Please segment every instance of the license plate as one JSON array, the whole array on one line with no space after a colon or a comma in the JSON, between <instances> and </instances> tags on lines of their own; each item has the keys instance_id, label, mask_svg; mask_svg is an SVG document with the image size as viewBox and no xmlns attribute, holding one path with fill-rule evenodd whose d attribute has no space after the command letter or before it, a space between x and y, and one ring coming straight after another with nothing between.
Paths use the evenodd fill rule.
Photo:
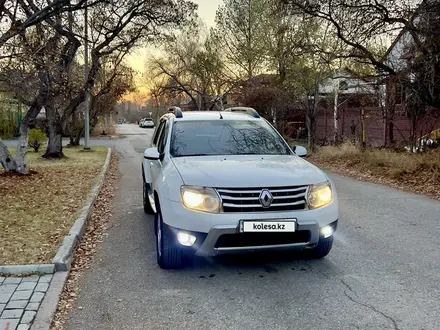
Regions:
<instances>
[{"instance_id":1,"label":"license plate","mask_svg":"<svg viewBox=\"0 0 440 330\"><path fill-rule=\"evenodd\" d=\"M257 221L259 220L253 221L240 221L240 232L295 232L296 228L296 220L292 219L287 221L279 220L281 221Z\"/></svg>"}]
</instances>

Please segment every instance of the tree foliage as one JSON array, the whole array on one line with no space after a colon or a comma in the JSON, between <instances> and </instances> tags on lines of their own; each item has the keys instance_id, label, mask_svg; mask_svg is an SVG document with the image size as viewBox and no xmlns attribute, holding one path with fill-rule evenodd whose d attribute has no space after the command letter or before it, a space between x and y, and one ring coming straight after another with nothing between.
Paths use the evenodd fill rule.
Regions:
<instances>
[{"instance_id":1,"label":"tree foliage","mask_svg":"<svg viewBox=\"0 0 440 330\"><path fill-rule=\"evenodd\" d=\"M269 37L266 20L268 15L268 4L267 0L225 0L223 5L217 11L215 20L216 24L214 32L219 42L219 50L232 70L236 71L239 76L250 78L266 70L267 51L266 42Z\"/></svg>"},{"instance_id":2,"label":"tree foliage","mask_svg":"<svg viewBox=\"0 0 440 330\"><path fill-rule=\"evenodd\" d=\"M163 55L152 59L148 63L152 78L156 83L156 87L152 92L159 96L165 96L169 101L189 99L193 109L206 109L210 106L211 98L215 95L221 94L228 88L230 81L221 53L218 48L217 40L214 35L200 24L199 25L190 27L177 34L171 39L163 43Z\"/></svg>"}]
</instances>

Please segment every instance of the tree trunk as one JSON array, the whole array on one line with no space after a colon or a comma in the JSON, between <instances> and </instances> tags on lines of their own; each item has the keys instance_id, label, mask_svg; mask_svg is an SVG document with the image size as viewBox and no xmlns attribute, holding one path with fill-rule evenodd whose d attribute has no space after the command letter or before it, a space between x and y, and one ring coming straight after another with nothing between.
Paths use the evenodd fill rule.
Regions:
<instances>
[{"instance_id":1,"label":"tree trunk","mask_svg":"<svg viewBox=\"0 0 440 330\"><path fill-rule=\"evenodd\" d=\"M316 112L311 113L310 110L306 115L306 122L308 138L308 147L311 152L315 151L316 143L316 119L314 113Z\"/></svg>"},{"instance_id":2,"label":"tree trunk","mask_svg":"<svg viewBox=\"0 0 440 330\"><path fill-rule=\"evenodd\" d=\"M71 118L72 120L70 127L69 135L70 139L69 145L71 146L75 146L79 145L75 143L76 139L77 129L77 115L76 111L74 111Z\"/></svg>"},{"instance_id":3,"label":"tree trunk","mask_svg":"<svg viewBox=\"0 0 440 330\"><path fill-rule=\"evenodd\" d=\"M334 87L335 97L333 108L333 141L336 145L339 141L339 116L338 112L339 100L339 79L337 79Z\"/></svg>"},{"instance_id":4,"label":"tree trunk","mask_svg":"<svg viewBox=\"0 0 440 330\"><path fill-rule=\"evenodd\" d=\"M12 156L11 156L7 147L4 143L0 137L0 163L6 172L12 172L16 170L17 166L16 162Z\"/></svg>"},{"instance_id":5,"label":"tree trunk","mask_svg":"<svg viewBox=\"0 0 440 330\"><path fill-rule=\"evenodd\" d=\"M64 157L62 143L62 132L61 125L57 121L49 120L48 125L48 143L46 152L43 156L44 158L59 159Z\"/></svg>"},{"instance_id":6,"label":"tree trunk","mask_svg":"<svg viewBox=\"0 0 440 330\"><path fill-rule=\"evenodd\" d=\"M44 91L36 99L33 105L29 109L22 121L20 125L19 133L19 137L16 150L16 155L15 159L11 156L5 144L0 140L0 164L2 165L6 172L14 172L24 174L28 174L29 171L26 165L26 156L28 148L28 141L29 125L37 116L41 110L42 106L40 105L43 101Z\"/></svg>"},{"instance_id":7,"label":"tree trunk","mask_svg":"<svg viewBox=\"0 0 440 330\"><path fill-rule=\"evenodd\" d=\"M199 95L197 101L197 110L199 111L201 110L202 102L202 97L203 96Z\"/></svg>"},{"instance_id":8,"label":"tree trunk","mask_svg":"<svg viewBox=\"0 0 440 330\"><path fill-rule=\"evenodd\" d=\"M26 165L26 156L28 148L29 125L35 120L37 116L40 112L42 108L41 103L42 105L43 99L38 99L37 97L37 101L29 109L26 115L23 119L20 125L19 134L19 138L16 150L16 155L15 160L17 164L17 169L14 171L24 174L28 174L28 169Z\"/></svg>"},{"instance_id":9,"label":"tree trunk","mask_svg":"<svg viewBox=\"0 0 440 330\"><path fill-rule=\"evenodd\" d=\"M389 144L392 148L393 147L395 143L394 138L394 115L395 111L394 106L391 106L389 110L388 125L388 138Z\"/></svg>"},{"instance_id":10,"label":"tree trunk","mask_svg":"<svg viewBox=\"0 0 440 330\"><path fill-rule=\"evenodd\" d=\"M413 112L410 117L411 122L410 141L411 150L415 151L413 152L420 151L420 145L417 144L417 131L418 117Z\"/></svg>"},{"instance_id":11,"label":"tree trunk","mask_svg":"<svg viewBox=\"0 0 440 330\"><path fill-rule=\"evenodd\" d=\"M84 131L84 128L79 128L76 132L76 137L75 135L74 144L72 145L79 146L80 144L80 140L83 135Z\"/></svg>"},{"instance_id":12,"label":"tree trunk","mask_svg":"<svg viewBox=\"0 0 440 330\"><path fill-rule=\"evenodd\" d=\"M28 140L29 132L28 121L21 123L19 132L20 132L16 150L16 155L15 160L17 164L17 167L15 171L23 174L27 174L28 173L28 169L26 165L26 156L28 149Z\"/></svg>"},{"instance_id":13,"label":"tree trunk","mask_svg":"<svg viewBox=\"0 0 440 330\"><path fill-rule=\"evenodd\" d=\"M48 141L46 153L42 156L45 158L59 159L64 157L63 151L62 140L62 135L63 131L58 112L51 104L46 107L46 114L48 125L47 124L48 136Z\"/></svg>"}]
</instances>

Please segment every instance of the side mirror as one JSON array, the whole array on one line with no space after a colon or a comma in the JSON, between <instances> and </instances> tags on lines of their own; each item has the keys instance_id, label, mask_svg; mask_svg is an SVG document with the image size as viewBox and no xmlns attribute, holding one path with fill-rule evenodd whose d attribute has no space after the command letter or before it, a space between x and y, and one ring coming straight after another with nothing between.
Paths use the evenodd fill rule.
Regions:
<instances>
[{"instance_id":1,"label":"side mirror","mask_svg":"<svg viewBox=\"0 0 440 330\"><path fill-rule=\"evenodd\" d=\"M158 149L156 148L149 148L145 150L144 154L144 158L150 160L158 160L160 159L160 155Z\"/></svg>"},{"instance_id":2,"label":"side mirror","mask_svg":"<svg viewBox=\"0 0 440 330\"><path fill-rule=\"evenodd\" d=\"M294 146L293 150L297 156L302 157L306 157L307 155L307 149L301 146Z\"/></svg>"}]
</instances>

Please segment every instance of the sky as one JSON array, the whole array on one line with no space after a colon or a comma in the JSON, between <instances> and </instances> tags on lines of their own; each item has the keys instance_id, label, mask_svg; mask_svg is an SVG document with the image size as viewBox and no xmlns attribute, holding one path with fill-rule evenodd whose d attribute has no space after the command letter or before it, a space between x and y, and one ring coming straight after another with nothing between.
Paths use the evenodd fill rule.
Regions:
<instances>
[{"instance_id":1,"label":"sky","mask_svg":"<svg viewBox=\"0 0 440 330\"><path fill-rule=\"evenodd\" d=\"M208 28L214 25L215 14L218 7L223 4L223 0L191 0L198 5L198 15L206 24ZM127 59L130 66L141 74L144 70L144 64L147 56L150 51L154 51L154 49L149 49L144 47L137 50L132 54ZM139 85L138 88L141 93L142 91L142 86Z\"/></svg>"}]
</instances>

